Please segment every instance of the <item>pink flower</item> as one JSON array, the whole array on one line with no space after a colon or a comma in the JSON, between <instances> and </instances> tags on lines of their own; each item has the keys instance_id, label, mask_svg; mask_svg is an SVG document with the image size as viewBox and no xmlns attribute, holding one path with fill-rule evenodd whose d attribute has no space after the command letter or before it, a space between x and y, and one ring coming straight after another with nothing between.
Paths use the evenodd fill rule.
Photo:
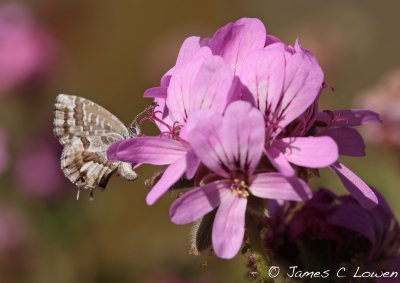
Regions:
<instances>
[{"instance_id":1,"label":"pink flower","mask_svg":"<svg viewBox=\"0 0 400 283\"><path fill-rule=\"evenodd\" d=\"M138 137L120 141L109 147L108 152L108 160L113 161L123 161L138 164L169 165L161 178L145 199L150 206L160 197L186 172L189 179L193 177L199 164L198 160L190 149L190 145L185 141L186 137L184 126L189 115L197 109L209 108L221 113L225 110L232 81L233 75L228 65L219 56L212 56L205 58L200 56L189 65L185 65L177 68L169 85L166 103L168 107L168 117L158 117L155 112L149 118L158 124L164 137Z\"/></svg>"},{"instance_id":2,"label":"pink flower","mask_svg":"<svg viewBox=\"0 0 400 283\"><path fill-rule=\"evenodd\" d=\"M69 185L60 168L60 157L62 149L61 147L51 135L46 133L45 135L36 138L32 138L29 143L19 150L15 159L14 172L14 180L20 192L27 197L43 200L54 200L59 199L66 195L67 189Z\"/></svg>"},{"instance_id":3,"label":"pink flower","mask_svg":"<svg viewBox=\"0 0 400 283\"><path fill-rule=\"evenodd\" d=\"M8 92L17 88L26 83L30 80L44 74L52 63L54 52L54 43L46 31L33 20L28 9L23 5L15 3L0 4L0 39L1 43L0 48L0 93Z\"/></svg>"},{"instance_id":4,"label":"pink flower","mask_svg":"<svg viewBox=\"0 0 400 283\"><path fill-rule=\"evenodd\" d=\"M200 110L191 115L187 123L187 138L195 153L205 165L222 178L218 180L196 188L186 193L175 201L171 207L170 212L171 220L176 224L187 224L195 221L219 206L213 226L212 239L214 251L219 257L228 259L234 257L238 252L243 241L245 226L245 214L249 194L262 198L288 200L298 200L308 199L309 188L303 181L299 181L302 185L302 191L296 191L283 175L273 172L254 174L264 150L265 134L265 128L263 116L257 109L251 107L249 103L238 101L229 105L224 116L209 109Z\"/></svg>"},{"instance_id":5,"label":"pink flower","mask_svg":"<svg viewBox=\"0 0 400 283\"><path fill-rule=\"evenodd\" d=\"M6 132L3 128L0 127L0 173L4 172L7 169L8 165L9 158L8 153L8 147L7 149L8 143L8 138Z\"/></svg>"}]
</instances>

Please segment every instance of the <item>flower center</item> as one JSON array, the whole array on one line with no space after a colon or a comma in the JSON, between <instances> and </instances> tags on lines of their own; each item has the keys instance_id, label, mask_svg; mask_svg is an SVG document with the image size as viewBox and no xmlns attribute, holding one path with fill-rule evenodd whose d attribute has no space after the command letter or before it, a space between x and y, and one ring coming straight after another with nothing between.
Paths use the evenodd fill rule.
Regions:
<instances>
[{"instance_id":1,"label":"flower center","mask_svg":"<svg viewBox=\"0 0 400 283\"><path fill-rule=\"evenodd\" d=\"M236 178L232 181L230 189L239 196L243 197L247 197L249 196L249 192L247 190L248 187L245 182L246 181Z\"/></svg>"}]
</instances>

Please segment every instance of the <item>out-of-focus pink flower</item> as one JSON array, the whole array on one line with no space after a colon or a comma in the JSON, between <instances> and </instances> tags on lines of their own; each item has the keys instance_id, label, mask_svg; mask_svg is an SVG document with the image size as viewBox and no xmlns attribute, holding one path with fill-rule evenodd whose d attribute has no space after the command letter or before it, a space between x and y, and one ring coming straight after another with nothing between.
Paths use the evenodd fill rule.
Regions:
<instances>
[{"instance_id":1,"label":"out-of-focus pink flower","mask_svg":"<svg viewBox=\"0 0 400 283\"><path fill-rule=\"evenodd\" d=\"M2 128L0 126L0 173L4 172L7 168L9 159L8 153L8 149L7 147L8 143L8 139L6 131Z\"/></svg>"},{"instance_id":2,"label":"out-of-focus pink flower","mask_svg":"<svg viewBox=\"0 0 400 283\"><path fill-rule=\"evenodd\" d=\"M46 134L46 135L33 139L23 148L17 154L14 166L14 179L20 192L29 197L48 200L60 198L65 195L66 192L69 185L60 168L61 147L52 136Z\"/></svg>"},{"instance_id":3,"label":"out-of-focus pink flower","mask_svg":"<svg viewBox=\"0 0 400 283\"><path fill-rule=\"evenodd\" d=\"M23 85L33 79L39 78L46 73L52 64L54 59L55 45L53 40L43 27L38 25L33 18L28 8L19 3L11 3L0 4L0 94L13 90Z\"/></svg>"},{"instance_id":4,"label":"out-of-focus pink flower","mask_svg":"<svg viewBox=\"0 0 400 283\"><path fill-rule=\"evenodd\" d=\"M381 125L372 125L362 130L368 141L372 142L399 147L400 145L400 67L389 72L381 78L377 84L360 93L355 100L355 105L358 107L373 109L381 114L384 123Z\"/></svg>"},{"instance_id":5,"label":"out-of-focus pink flower","mask_svg":"<svg viewBox=\"0 0 400 283\"><path fill-rule=\"evenodd\" d=\"M254 173L262 156L265 139L264 119L261 113L247 102L237 101L229 105L223 116L215 111L208 109L199 110L190 116L187 123L188 131L187 138L195 153L204 165L220 177L218 180L196 188L186 193L175 201L170 208L171 221L176 224L187 224L197 220L218 207L212 230L212 243L214 251L219 257L228 259L233 257L238 253L243 240L245 229L245 216L249 194L262 198L300 201L308 198L310 193L308 186L300 180L302 192L295 190L287 179L279 173L272 172Z\"/></svg>"}]
</instances>

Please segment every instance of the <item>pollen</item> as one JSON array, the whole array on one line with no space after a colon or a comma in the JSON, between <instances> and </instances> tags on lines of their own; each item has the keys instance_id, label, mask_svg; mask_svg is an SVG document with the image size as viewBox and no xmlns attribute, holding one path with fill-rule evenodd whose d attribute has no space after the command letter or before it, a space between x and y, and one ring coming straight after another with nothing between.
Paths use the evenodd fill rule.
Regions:
<instances>
[{"instance_id":1,"label":"pollen","mask_svg":"<svg viewBox=\"0 0 400 283\"><path fill-rule=\"evenodd\" d=\"M243 197L247 197L249 196L249 192L247 190L248 186L247 186L245 181L240 179L235 178L232 182L230 189L234 192L239 196Z\"/></svg>"}]
</instances>

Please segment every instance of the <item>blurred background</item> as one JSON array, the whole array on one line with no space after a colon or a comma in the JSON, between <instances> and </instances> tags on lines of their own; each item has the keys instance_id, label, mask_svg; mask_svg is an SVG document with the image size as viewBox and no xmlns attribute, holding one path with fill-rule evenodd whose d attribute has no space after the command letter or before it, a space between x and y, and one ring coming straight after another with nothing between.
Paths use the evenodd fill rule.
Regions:
<instances>
[{"instance_id":1,"label":"blurred background","mask_svg":"<svg viewBox=\"0 0 400 283\"><path fill-rule=\"evenodd\" d=\"M325 91L321 101L321 108L338 109L365 107L381 112L385 125L363 130L368 143L367 158L344 160L361 177L379 190L388 200L396 214L400 216L399 194L400 174L400 54L399 18L400 2L396 0L378 1L373 0L355 1L286 0L282 1L255 0L151 1L118 0L110 1L48 0L0 1L0 282L114 283L125 282L164 283L245 282L245 259L239 256L229 262L208 256L196 257L188 256L190 227L173 226L168 219L168 207L175 197L169 194L151 208L144 201L147 190L143 183L156 169L148 166L139 169L140 179L132 184L116 177L112 178L105 193L96 193L95 201L89 202L86 193L76 202L76 190L64 178L59 168L60 147L52 134L53 101L58 93L72 94L88 98L107 108L127 124L151 101L141 97L146 89L158 85L160 77L174 64L181 42L190 35L210 36L218 27L241 17L258 17L265 23L268 32L292 44L298 36L303 45L315 53L325 72L326 82L334 86L335 92ZM327 170L321 170L321 177L311 184L316 188L321 185L345 192L338 180Z\"/></svg>"}]
</instances>

